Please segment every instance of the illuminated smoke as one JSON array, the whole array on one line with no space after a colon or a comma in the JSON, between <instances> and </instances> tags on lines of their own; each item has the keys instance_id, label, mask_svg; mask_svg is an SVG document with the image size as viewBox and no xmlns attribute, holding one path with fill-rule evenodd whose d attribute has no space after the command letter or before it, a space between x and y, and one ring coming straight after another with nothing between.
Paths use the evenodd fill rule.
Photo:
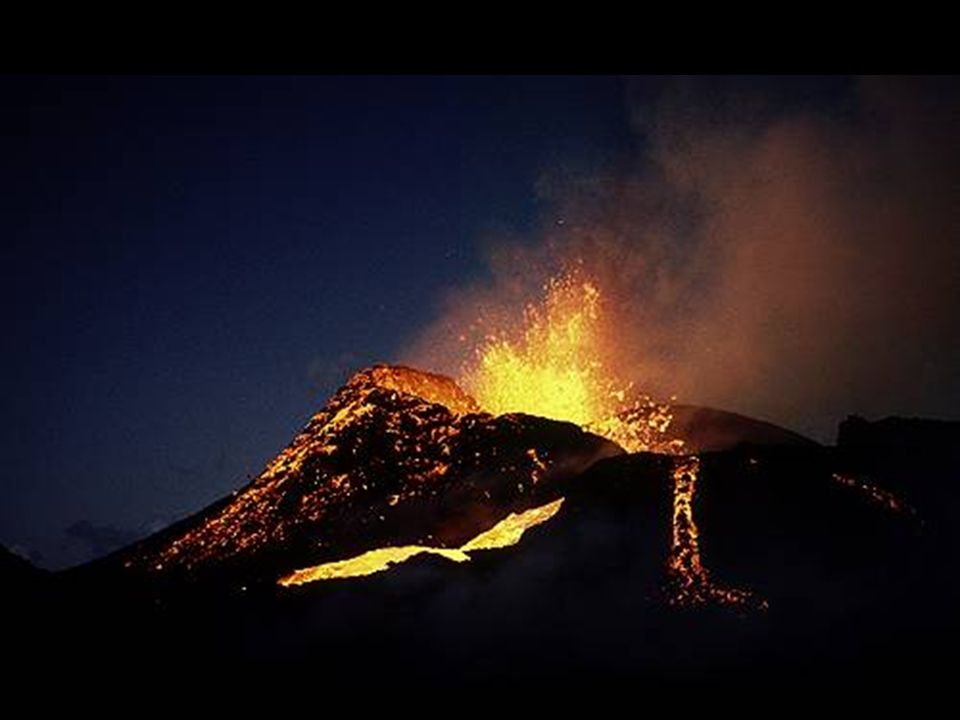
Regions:
<instances>
[{"instance_id":1,"label":"illuminated smoke","mask_svg":"<svg viewBox=\"0 0 960 720\"><path fill-rule=\"evenodd\" d=\"M616 351L605 358L607 370L655 396L720 407L767 419L832 441L836 421L848 413L952 415L960 402L960 334L959 145L955 140L960 109L956 79L863 79L842 111L786 109L762 95L730 90L707 96L700 80L677 80L655 103L630 101L641 153L629 172L579 173L547 167L536 190L545 209L540 230L521 241L492 242L487 277L442 298L436 322L411 344L403 360L459 377L474 350L494 329L523 325L523 308L534 301L549 278L575 263L601 290Z\"/></svg>"}]
</instances>

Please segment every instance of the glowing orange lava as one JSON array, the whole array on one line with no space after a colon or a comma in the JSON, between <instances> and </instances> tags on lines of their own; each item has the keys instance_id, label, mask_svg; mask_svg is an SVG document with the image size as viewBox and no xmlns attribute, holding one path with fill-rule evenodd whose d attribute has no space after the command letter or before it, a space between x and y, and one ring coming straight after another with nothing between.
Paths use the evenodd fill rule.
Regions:
<instances>
[{"instance_id":1,"label":"glowing orange lava","mask_svg":"<svg viewBox=\"0 0 960 720\"><path fill-rule=\"evenodd\" d=\"M693 505L700 466L699 458L694 456L676 458L673 472L674 492L672 527L673 533L668 567L672 586L670 597L671 604L683 606L694 606L712 601L732 605L743 605L753 601L760 608L766 608L766 601L755 600L752 594L744 590L722 587L713 583L701 561L698 529L694 519Z\"/></svg>"},{"instance_id":2,"label":"glowing orange lava","mask_svg":"<svg viewBox=\"0 0 960 720\"><path fill-rule=\"evenodd\" d=\"M610 351L605 346L601 296L596 284L575 271L552 279L545 284L543 302L526 307L522 336L512 338L505 332L489 336L477 350L475 359L464 372L462 383L485 411L495 414L518 412L575 423L587 430L612 440L631 452L645 451L674 452L683 444L670 440L666 434L672 418L669 406L633 392L632 385L613 376L604 361Z\"/></svg>"},{"instance_id":3,"label":"glowing orange lava","mask_svg":"<svg viewBox=\"0 0 960 720\"><path fill-rule=\"evenodd\" d=\"M298 570L280 579L277 584L285 587L305 584L316 581L366 576L389 569L394 566L422 554L434 554L458 563L470 561L469 552L504 548L518 543L527 530L550 520L560 509L563 502L561 498L554 502L519 513L511 514L489 529L478 535L457 549L442 548L419 545L379 548L345 560L331 562Z\"/></svg>"}]
</instances>

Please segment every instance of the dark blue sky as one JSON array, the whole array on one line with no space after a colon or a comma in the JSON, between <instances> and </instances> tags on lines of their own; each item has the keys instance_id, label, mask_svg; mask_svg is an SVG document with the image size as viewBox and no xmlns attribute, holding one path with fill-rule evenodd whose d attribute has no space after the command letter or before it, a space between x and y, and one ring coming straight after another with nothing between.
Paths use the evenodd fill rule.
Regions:
<instances>
[{"instance_id":1,"label":"dark blue sky","mask_svg":"<svg viewBox=\"0 0 960 720\"><path fill-rule=\"evenodd\" d=\"M77 520L138 530L196 510L242 483L287 442L352 368L392 358L416 329L427 322L443 289L482 272L481 244L486 236L526 230L538 222L534 182L545 167L588 168L624 153L632 144L621 81L615 78L482 79L324 78L123 78L115 79L5 79L0 82L0 172L2 195L4 354L2 453L5 460L0 517L0 542L28 550L46 565L82 560L82 548L63 531Z\"/></svg>"}]
</instances>

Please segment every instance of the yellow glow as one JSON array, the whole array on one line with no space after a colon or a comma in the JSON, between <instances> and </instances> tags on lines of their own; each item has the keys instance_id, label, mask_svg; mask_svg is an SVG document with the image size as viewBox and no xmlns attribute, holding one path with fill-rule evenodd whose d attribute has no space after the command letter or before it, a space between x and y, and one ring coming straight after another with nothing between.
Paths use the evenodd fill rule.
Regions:
<instances>
[{"instance_id":1,"label":"yellow glow","mask_svg":"<svg viewBox=\"0 0 960 720\"><path fill-rule=\"evenodd\" d=\"M562 498L551 503L519 513L511 514L491 528L475 537L458 549L451 549L423 546L407 546L382 548L369 551L353 558L327 563L299 570L278 580L278 584L285 587L304 584L315 581L367 576L387 569L421 554L435 554L456 562L465 562L470 560L468 552L480 550L498 549L517 544L528 529L548 521L558 512L563 502Z\"/></svg>"},{"instance_id":2,"label":"yellow glow","mask_svg":"<svg viewBox=\"0 0 960 720\"><path fill-rule=\"evenodd\" d=\"M699 469L699 459L695 457L679 458L675 463L673 474L674 487L671 555L668 564L676 584L675 601L683 603L695 599L708 584L707 575L701 563L698 536L698 529L693 517L693 502Z\"/></svg>"},{"instance_id":3,"label":"yellow glow","mask_svg":"<svg viewBox=\"0 0 960 720\"><path fill-rule=\"evenodd\" d=\"M443 405L453 412L461 414L474 413L480 411L475 400L468 395L450 378L419 370L415 371L403 366L377 366L370 370L370 378L375 386L417 396L429 402Z\"/></svg>"},{"instance_id":4,"label":"yellow glow","mask_svg":"<svg viewBox=\"0 0 960 720\"><path fill-rule=\"evenodd\" d=\"M631 386L613 377L603 362L608 350L605 346L600 292L594 283L581 277L578 271L551 279L545 286L543 300L526 308L523 332L518 339L510 339L506 333L491 336L477 349L475 361L466 369L462 382L482 409L495 415L518 412L575 423L622 446L632 452L645 450L672 451L665 434L671 419L669 406L655 403L643 396L630 398Z\"/></svg>"},{"instance_id":5,"label":"yellow glow","mask_svg":"<svg viewBox=\"0 0 960 720\"><path fill-rule=\"evenodd\" d=\"M677 458L674 465L673 476L674 485L671 551L668 566L672 584L669 601L673 604L683 606L701 605L710 602L738 606L751 604L758 609L767 609L766 601L756 598L748 591L736 588L720 586L714 583L702 563L699 545L699 532L694 519L693 505L700 466L699 458L695 456Z\"/></svg>"},{"instance_id":6,"label":"yellow glow","mask_svg":"<svg viewBox=\"0 0 960 720\"><path fill-rule=\"evenodd\" d=\"M282 586L298 585L320 580L324 580L366 576L389 569L393 565L405 562L411 558L423 554L437 554L455 562L466 562L470 559L462 551L423 546L400 546L375 549L353 558L323 564L299 570L277 581Z\"/></svg>"},{"instance_id":7,"label":"yellow glow","mask_svg":"<svg viewBox=\"0 0 960 720\"><path fill-rule=\"evenodd\" d=\"M611 390L602 376L596 347L599 313L599 292L592 283L575 281L571 276L550 280L545 289L546 296L542 306L529 306L526 312L526 328L521 341L512 342L504 337L491 337L480 351L477 365L466 377L466 385L481 406L493 414L523 412L553 419L570 421L581 425L606 415L615 409L609 395Z\"/></svg>"},{"instance_id":8,"label":"yellow glow","mask_svg":"<svg viewBox=\"0 0 960 720\"><path fill-rule=\"evenodd\" d=\"M511 514L491 528L472 539L459 549L463 552L482 550L499 549L517 544L528 529L548 521L558 512L564 500L560 498L554 502L516 514Z\"/></svg>"}]
</instances>

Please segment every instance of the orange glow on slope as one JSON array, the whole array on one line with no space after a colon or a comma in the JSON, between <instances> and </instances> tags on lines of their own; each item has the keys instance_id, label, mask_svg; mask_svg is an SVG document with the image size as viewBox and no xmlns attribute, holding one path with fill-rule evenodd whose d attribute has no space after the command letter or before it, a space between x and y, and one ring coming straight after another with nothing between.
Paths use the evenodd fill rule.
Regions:
<instances>
[{"instance_id":1,"label":"orange glow on slope","mask_svg":"<svg viewBox=\"0 0 960 720\"><path fill-rule=\"evenodd\" d=\"M673 474L674 488L673 523L673 534L668 568L672 585L670 603L685 606L699 605L712 601L723 604L744 605L754 599L748 591L714 585L701 561L698 529L694 520L693 505L700 464L699 458L691 456L676 458ZM765 609L766 601L755 601L759 608Z\"/></svg>"},{"instance_id":2,"label":"orange glow on slope","mask_svg":"<svg viewBox=\"0 0 960 720\"><path fill-rule=\"evenodd\" d=\"M285 587L304 584L315 581L367 576L390 568L422 554L435 554L456 562L465 562L470 560L469 552L504 548L518 543L527 530L550 520L559 510L563 502L562 498L551 503L519 513L512 513L491 528L476 536L458 549L452 549L423 546L406 546L375 549L350 559L336 561L298 570L280 579L277 584Z\"/></svg>"},{"instance_id":3,"label":"orange glow on slope","mask_svg":"<svg viewBox=\"0 0 960 720\"><path fill-rule=\"evenodd\" d=\"M320 580L325 580L367 576L385 570L421 554L436 554L455 562L464 562L469 560L469 556L458 550L454 550L423 546L402 546L376 549L346 560L336 561L308 568L298 570L278 581L281 586L299 585Z\"/></svg>"},{"instance_id":4,"label":"orange glow on slope","mask_svg":"<svg viewBox=\"0 0 960 720\"><path fill-rule=\"evenodd\" d=\"M357 460L356 451L363 438L351 442L349 437L379 421L379 436L392 438L396 456L389 461L411 479L407 492L389 496L389 507L429 487L449 470L448 457L451 442L459 432L457 418L477 410L476 403L449 378L400 366L378 366L356 373L348 382L249 486L236 493L234 501L196 527L192 528L156 553L146 554L139 562L157 571L180 565L187 567L254 551L269 544L282 541L302 522L318 522L333 508L377 482L377 475L369 465ZM305 467L312 464L312 492L302 495L299 514L284 514L281 503L286 491L301 478ZM438 403L449 410L448 417L430 416L429 403ZM403 418L412 419L420 433L412 433L403 426ZM435 453L424 452L421 444L428 436L434 446ZM416 400L417 407L406 406L400 396ZM350 472L343 472L345 456L350 458ZM531 462L530 473L539 473L541 469Z\"/></svg>"},{"instance_id":5,"label":"orange glow on slope","mask_svg":"<svg viewBox=\"0 0 960 720\"><path fill-rule=\"evenodd\" d=\"M517 544L528 529L546 522L552 518L560 509L565 499L561 498L554 502L519 513L510 514L491 528L475 537L461 547L460 551L465 552L498 549Z\"/></svg>"},{"instance_id":6,"label":"orange glow on slope","mask_svg":"<svg viewBox=\"0 0 960 720\"><path fill-rule=\"evenodd\" d=\"M604 341L601 296L596 284L575 271L551 279L544 287L544 296L540 304L531 304L525 309L523 337L511 340L505 332L489 336L477 350L474 362L465 372L461 382L484 410L495 415L518 412L575 423L587 430L612 440L631 452L650 450L662 452L674 452L682 443L669 441L666 435L671 419L670 406L657 403L645 396L627 397L634 394L630 385L612 376L603 362L608 352Z\"/></svg>"}]
</instances>

